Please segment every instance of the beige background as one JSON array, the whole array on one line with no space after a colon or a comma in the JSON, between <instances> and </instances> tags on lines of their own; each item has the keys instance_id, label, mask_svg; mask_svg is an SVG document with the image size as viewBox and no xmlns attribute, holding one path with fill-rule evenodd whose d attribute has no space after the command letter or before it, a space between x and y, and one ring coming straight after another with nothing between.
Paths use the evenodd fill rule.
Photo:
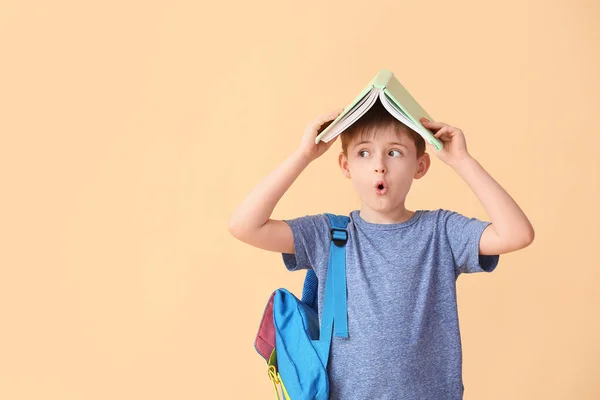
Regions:
<instances>
[{"instance_id":1,"label":"beige background","mask_svg":"<svg viewBox=\"0 0 600 400\"><path fill-rule=\"evenodd\" d=\"M460 127L466 134L469 151L521 206L536 228L535 244L522 251L504 255L493 274L462 275L457 282L464 357L465 399L600 399L600 356L598 222L600 138L598 134L600 7L596 1L437 1L421 2L395 1L275 2L55 2L5 1L0 4L0 269L0 399L274 399L263 360L253 348L259 320L270 291L283 286L299 294L304 274L285 271L280 254L262 251L235 240L227 231L227 220L246 194L296 148L306 124L319 115L347 104L380 68L390 68L435 119ZM322 212L348 213L360 203L336 164L340 142L307 168L280 202L272 217L281 219ZM446 208L483 219L488 217L476 197L454 171L435 158L425 179L414 182L407 208Z\"/></svg>"}]
</instances>

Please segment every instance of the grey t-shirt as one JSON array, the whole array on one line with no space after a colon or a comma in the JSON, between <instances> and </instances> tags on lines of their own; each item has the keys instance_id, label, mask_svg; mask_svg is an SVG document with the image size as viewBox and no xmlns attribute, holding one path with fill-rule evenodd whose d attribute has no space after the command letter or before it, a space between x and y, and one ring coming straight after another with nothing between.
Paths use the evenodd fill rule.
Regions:
<instances>
[{"instance_id":1,"label":"grey t-shirt","mask_svg":"<svg viewBox=\"0 0 600 400\"><path fill-rule=\"evenodd\" d=\"M436 210L417 210L408 221L392 224L377 224L361 219L359 210L351 211L346 248L347 298L349 336L345 338L333 336L328 367L330 386L330 399L351 400L377 399L382 400L455 400L463 398L462 365L462 351L457 310L456 280L461 273L492 272L498 264L499 255L487 256L479 255L478 245L483 230L492 223L466 217L454 211L440 209ZM324 291L330 250L330 221L324 213L285 220L293 230L295 254L282 253L284 263L289 271L313 268L319 281L318 302L319 321L321 321Z\"/></svg>"}]
</instances>

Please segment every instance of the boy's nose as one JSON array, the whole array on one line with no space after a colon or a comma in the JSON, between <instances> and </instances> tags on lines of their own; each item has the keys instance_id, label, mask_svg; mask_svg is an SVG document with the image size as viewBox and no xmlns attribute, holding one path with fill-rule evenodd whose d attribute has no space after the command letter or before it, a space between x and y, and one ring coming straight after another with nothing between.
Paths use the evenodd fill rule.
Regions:
<instances>
[{"instance_id":1,"label":"boy's nose","mask_svg":"<svg viewBox=\"0 0 600 400\"><path fill-rule=\"evenodd\" d=\"M385 172L385 168L381 167L383 168L378 168L374 170L377 172L383 172L381 173Z\"/></svg>"}]
</instances>

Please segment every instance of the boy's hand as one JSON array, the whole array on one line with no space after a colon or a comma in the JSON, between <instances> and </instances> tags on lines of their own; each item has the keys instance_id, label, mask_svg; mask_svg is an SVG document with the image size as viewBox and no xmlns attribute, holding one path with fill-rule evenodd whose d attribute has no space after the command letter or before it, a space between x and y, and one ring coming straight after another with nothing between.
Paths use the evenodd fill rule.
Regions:
<instances>
[{"instance_id":1,"label":"boy's hand","mask_svg":"<svg viewBox=\"0 0 600 400\"><path fill-rule=\"evenodd\" d=\"M466 142L463 132L459 129L442 122L430 121L423 116L420 120L424 127L432 131L435 137L439 139L443 142L443 147L441 151L439 151L432 145L427 142L425 142L431 153L433 153L440 159L447 164L453 167L461 160L470 157L467 149Z\"/></svg>"},{"instance_id":2,"label":"boy's hand","mask_svg":"<svg viewBox=\"0 0 600 400\"><path fill-rule=\"evenodd\" d=\"M316 159L326 152L337 139L339 135L335 138L327 143L321 140L318 144L315 144L315 138L320 133L344 110L341 108L319 117L306 126L298 151L311 161Z\"/></svg>"}]
</instances>

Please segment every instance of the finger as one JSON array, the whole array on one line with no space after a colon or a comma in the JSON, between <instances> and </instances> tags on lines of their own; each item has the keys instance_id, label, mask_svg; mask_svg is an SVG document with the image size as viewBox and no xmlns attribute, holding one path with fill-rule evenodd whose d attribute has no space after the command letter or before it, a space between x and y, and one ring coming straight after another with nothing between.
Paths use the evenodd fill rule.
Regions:
<instances>
[{"instance_id":1,"label":"finger","mask_svg":"<svg viewBox=\"0 0 600 400\"><path fill-rule=\"evenodd\" d=\"M456 128L447 124L444 124L444 126L440 128L439 128L438 132L442 131L442 129L445 134L446 132L448 136L452 136L452 135Z\"/></svg>"},{"instance_id":2,"label":"finger","mask_svg":"<svg viewBox=\"0 0 600 400\"><path fill-rule=\"evenodd\" d=\"M336 119L340 112L344 110L341 108L324 115L323 115L319 117L313 121L312 126L318 129L319 128L324 124L328 122Z\"/></svg>"},{"instance_id":3,"label":"finger","mask_svg":"<svg viewBox=\"0 0 600 400\"><path fill-rule=\"evenodd\" d=\"M319 127L323 125L325 123L332 120L332 118L328 116L323 116L321 117L320 117L314 121L314 125L318 126Z\"/></svg>"},{"instance_id":4,"label":"finger","mask_svg":"<svg viewBox=\"0 0 600 400\"><path fill-rule=\"evenodd\" d=\"M339 114L334 112L321 117L318 120L321 124L328 121L334 120Z\"/></svg>"},{"instance_id":5,"label":"finger","mask_svg":"<svg viewBox=\"0 0 600 400\"><path fill-rule=\"evenodd\" d=\"M441 139L444 138L444 139L449 137L451 127L447 126L445 126L441 128L434 136Z\"/></svg>"},{"instance_id":6,"label":"finger","mask_svg":"<svg viewBox=\"0 0 600 400\"><path fill-rule=\"evenodd\" d=\"M440 130L443 126L435 126L435 127L424 123L423 126L430 131L435 134L436 132Z\"/></svg>"},{"instance_id":7,"label":"finger","mask_svg":"<svg viewBox=\"0 0 600 400\"><path fill-rule=\"evenodd\" d=\"M333 112L328 115L329 119L334 119L338 117L341 113L342 111L340 110L338 110Z\"/></svg>"},{"instance_id":8,"label":"finger","mask_svg":"<svg viewBox=\"0 0 600 400\"><path fill-rule=\"evenodd\" d=\"M440 128L444 126L448 126L448 124L442 122L430 121L424 118L421 118L420 121L423 125L424 126L430 128Z\"/></svg>"},{"instance_id":9,"label":"finger","mask_svg":"<svg viewBox=\"0 0 600 400\"><path fill-rule=\"evenodd\" d=\"M448 131L448 127L446 126L444 126L438 130L435 135L437 137L441 136L442 135L446 132Z\"/></svg>"}]
</instances>

